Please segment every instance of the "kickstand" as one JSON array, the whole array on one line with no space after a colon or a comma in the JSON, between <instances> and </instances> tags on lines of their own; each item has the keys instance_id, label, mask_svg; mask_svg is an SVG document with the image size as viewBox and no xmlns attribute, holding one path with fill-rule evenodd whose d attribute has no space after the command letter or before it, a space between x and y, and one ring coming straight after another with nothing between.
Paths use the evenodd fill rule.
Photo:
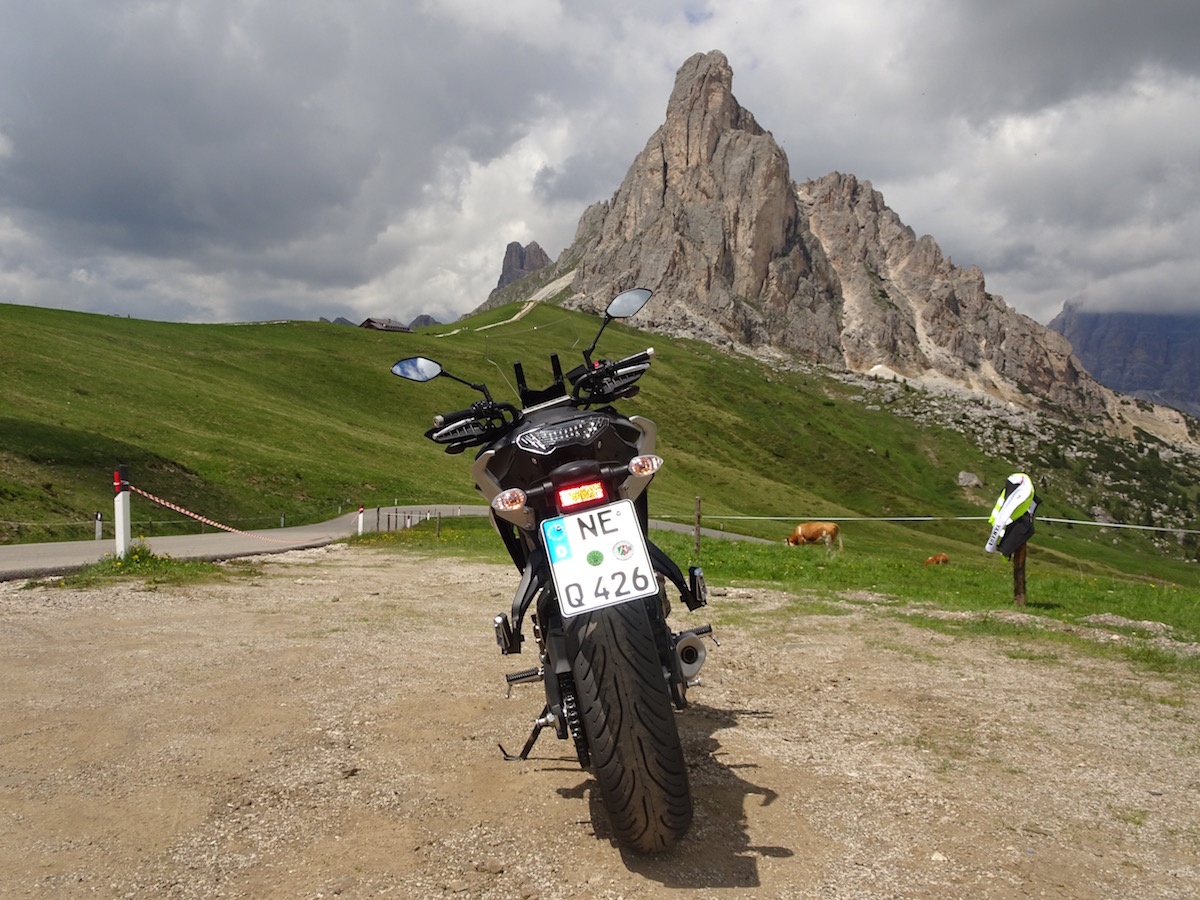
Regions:
<instances>
[{"instance_id":1,"label":"kickstand","mask_svg":"<svg viewBox=\"0 0 1200 900\"><path fill-rule=\"evenodd\" d=\"M541 716L536 720L530 735L519 755L512 755L505 750L502 744L497 743L505 761L525 761L537 740L541 731L549 721L553 721L549 713L549 707L545 706Z\"/></svg>"}]
</instances>

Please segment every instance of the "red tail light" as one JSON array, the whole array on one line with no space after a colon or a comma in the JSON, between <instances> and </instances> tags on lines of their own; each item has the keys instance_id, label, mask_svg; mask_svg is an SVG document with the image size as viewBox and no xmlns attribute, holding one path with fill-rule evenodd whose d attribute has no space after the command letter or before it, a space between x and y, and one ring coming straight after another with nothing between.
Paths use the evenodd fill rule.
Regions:
<instances>
[{"instance_id":1,"label":"red tail light","mask_svg":"<svg viewBox=\"0 0 1200 900\"><path fill-rule=\"evenodd\" d=\"M603 483L599 481L594 481L558 490L558 500L560 509L566 509L581 504L605 499L606 495Z\"/></svg>"}]
</instances>

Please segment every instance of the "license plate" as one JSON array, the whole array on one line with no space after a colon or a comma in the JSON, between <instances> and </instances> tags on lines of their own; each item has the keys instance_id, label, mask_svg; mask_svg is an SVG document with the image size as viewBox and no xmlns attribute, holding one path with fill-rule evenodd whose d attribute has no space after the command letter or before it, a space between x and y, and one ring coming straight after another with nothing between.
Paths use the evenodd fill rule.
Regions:
<instances>
[{"instance_id":1,"label":"license plate","mask_svg":"<svg viewBox=\"0 0 1200 900\"><path fill-rule=\"evenodd\" d=\"M543 521L541 529L562 614L568 617L658 593L658 587L634 505L631 501L623 500L612 504Z\"/></svg>"}]
</instances>

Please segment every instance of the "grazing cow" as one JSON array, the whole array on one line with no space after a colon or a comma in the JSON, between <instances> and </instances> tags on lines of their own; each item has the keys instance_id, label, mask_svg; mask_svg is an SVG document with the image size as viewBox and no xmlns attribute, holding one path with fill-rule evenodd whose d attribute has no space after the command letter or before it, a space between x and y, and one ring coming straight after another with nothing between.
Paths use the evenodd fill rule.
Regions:
<instances>
[{"instance_id":1,"label":"grazing cow","mask_svg":"<svg viewBox=\"0 0 1200 900\"><path fill-rule=\"evenodd\" d=\"M937 565L949 564L949 558L947 554L943 553L939 553L930 557L925 561L924 566Z\"/></svg>"},{"instance_id":2,"label":"grazing cow","mask_svg":"<svg viewBox=\"0 0 1200 900\"><path fill-rule=\"evenodd\" d=\"M843 547L838 524L831 522L807 522L797 525L792 535L788 536L785 542L792 546L819 542L823 541L830 552L833 548L833 541L837 541L839 550Z\"/></svg>"}]
</instances>

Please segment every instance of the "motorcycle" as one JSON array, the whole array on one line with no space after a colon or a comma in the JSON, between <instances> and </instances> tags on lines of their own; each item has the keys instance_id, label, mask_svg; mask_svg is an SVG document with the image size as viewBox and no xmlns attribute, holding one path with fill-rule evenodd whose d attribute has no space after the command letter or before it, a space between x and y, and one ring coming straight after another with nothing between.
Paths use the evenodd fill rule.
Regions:
<instances>
[{"instance_id":1,"label":"motorcycle","mask_svg":"<svg viewBox=\"0 0 1200 900\"><path fill-rule=\"evenodd\" d=\"M673 585L690 611L708 604L702 569L690 566L687 576L648 536L647 487L664 461L654 453L657 428L648 418L620 414L611 403L635 396L655 354L652 348L615 361L591 357L609 322L632 316L648 302L651 291L637 288L615 296L582 363L564 376L558 354L550 354L553 382L542 390L529 388L520 361L513 366L520 407L494 399L486 386L457 377L429 358L413 357L396 362L391 372L416 383L447 377L484 395L468 408L436 416L426 436L453 454L479 446L471 471L475 485L489 502L489 517L521 575L510 610L494 616L494 633L502 655L522 653L526 618L536 643L538 665L506 676L510 696L513 684L542 683L546 702L519 754L500 750L506 760L526 760L543 729L552 728L559 740L570 740L581 768L594 774L615 840L634 851L652 853L670 848L688 831L693 811L687 768L673 711L687 707L687 689L697 684L706 655L704 635L715 641L709 624L676 633L666 624L671 609L666 583Z\"/></svg>"}]
</instances>

